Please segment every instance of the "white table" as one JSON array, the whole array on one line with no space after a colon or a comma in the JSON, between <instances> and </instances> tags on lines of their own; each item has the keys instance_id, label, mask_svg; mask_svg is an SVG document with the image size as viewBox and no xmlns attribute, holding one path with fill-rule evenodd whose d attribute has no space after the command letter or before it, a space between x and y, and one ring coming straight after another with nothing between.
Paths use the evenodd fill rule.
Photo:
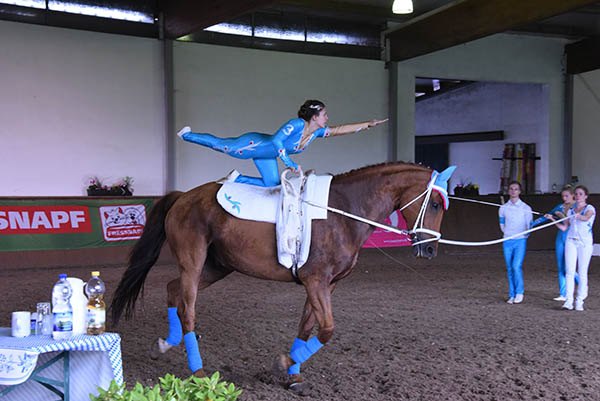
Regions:
<instances>
[{"instance_id":1,"label":"white table","mask_svg":"<svg viewBox=\"0 0 600 401\"><path fill-rule=\"evenodd\" d=\"M10 337L10 328L0 328L0 401L44 400L87 401L90 393L98 395L96 385L106 389L114 378L118 384L123 384L123 374L120 341L120 336L115 333L106 333L96 336L78 335L65 340L54 340L48 335L30 336L22 338Z\"/></svg>"}]
</instances>

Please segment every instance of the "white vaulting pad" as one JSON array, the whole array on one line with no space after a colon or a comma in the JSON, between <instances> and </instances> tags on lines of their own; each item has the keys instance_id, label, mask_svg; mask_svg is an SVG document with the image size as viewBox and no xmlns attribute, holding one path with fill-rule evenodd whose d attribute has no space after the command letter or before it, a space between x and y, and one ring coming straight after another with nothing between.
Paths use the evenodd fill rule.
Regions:
<instances>
[{"instance_id":1,"label":"white vaulting pad","mask_svg":"<svg viewBox=\"0 0 600 401\"><path fill-rule=\"evenodd\" d=\"M227 212L236 217L243 219L272 223L276 223L281 186L269 187L263 187L247 184L231 182L224 182L217 193L217 201ZM319 176L315 175L308 175L305 186L305 190L302 196L302 200L307 200L313 203L326 206L328 201L329 188L332 176L328 175ZM307 205L307 216L311 219L327 219L327 210Z\"/></svg>"},{"instance_id":2,"label":"white vaulting pad","mask_svg":"<svg viewBox=\"0 0 600 401\"><path fill-rule=\"evenodd\" d=\"M320 176L314 175L308 175L304 191L301 197L303 201L307 201L325 207L328 205L329 188L333 176L329 175ZM327 219L327 209L316 207L306 204L304 204L305 209L309 219Z\"/></svg>"}]
</instances>

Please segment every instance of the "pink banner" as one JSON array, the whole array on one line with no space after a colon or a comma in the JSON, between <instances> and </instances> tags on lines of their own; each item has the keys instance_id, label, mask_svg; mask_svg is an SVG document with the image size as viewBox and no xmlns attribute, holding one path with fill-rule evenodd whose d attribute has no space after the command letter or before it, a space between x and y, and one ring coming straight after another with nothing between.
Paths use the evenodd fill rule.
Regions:
<instances>
[{"instance_id":1,"label":"pink banner","mask_svg":"<svg viewBox=\"0 0 600 401\"><path fill-rule=\"evenodd\" d=\"M362 248L384 247L411 246L410 238L406 235L402 235L384 230L377 227L373 234L367 240ZM385 220L384 224L392 226L401 229L407 229L406 223L402 215L399 211L395 211Z\"/></svg>"}]
</instances>

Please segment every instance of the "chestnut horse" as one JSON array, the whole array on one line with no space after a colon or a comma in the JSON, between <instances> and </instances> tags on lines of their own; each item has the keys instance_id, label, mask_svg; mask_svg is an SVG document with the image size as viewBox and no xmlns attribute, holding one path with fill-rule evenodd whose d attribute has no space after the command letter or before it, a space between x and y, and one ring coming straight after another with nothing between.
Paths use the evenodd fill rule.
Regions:
<instances>
[{"instance_id":1,"label":"chestnut horse","mask_svg":"<svg viewBox=\"0 0 600 401\"><path fill-rule=\"evenodd\" d=\"M179 277L167 283L170 332L166 340L159 339L155 346L161 353L185 340L189 367L196 376L203 376L204 372L195 334L195 303L198 292L235 271L261 279L294 282L290 271L278 263L275 224L238 219L223 210L216 200L219 184L211 182L185 192L172 192L160 199L152 209L142 235L132 250L128 267L120 281L111 304L112 323L116 325L124 310L128 319L133 314L135 303L149 271L157 259L164 241L168 242L179 269ZM299 370L300 364L331 339L334 329L331 295L338 281L350 274L357 261L361 247L374 230L372 226L330 212L327 219L313 221L310 255L304 266L298 270L298 277L305 288L307 296L296 339L289 355L281 355L275 365L290 375L291 387L303 387ZM366 167L333 177L330 189L329 206L381 223L394 211L423 194L432 179L432 170L420 165L396 162ZM423 227L439 232L445 205L439 192L431 192L431 196L424 196L403 211L403 215L410 228L415 221L425 199ZM437 241L416 245L416 255L431 258L437 253ZM317 336L308 339L315 324L319 323Z\"/></svg>"}]
</instances>

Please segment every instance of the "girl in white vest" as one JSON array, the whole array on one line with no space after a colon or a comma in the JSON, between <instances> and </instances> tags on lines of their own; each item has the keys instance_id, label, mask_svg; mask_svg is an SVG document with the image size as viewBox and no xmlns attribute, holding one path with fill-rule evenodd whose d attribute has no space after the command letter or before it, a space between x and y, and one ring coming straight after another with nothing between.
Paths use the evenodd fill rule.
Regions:
<instances>
[{"instance_id":1,"label":"girl in white vest","mask_svg":"<svg viewBox=\"0 0 600 401\"><path fill-rule=\"evenodd\" d=\"M588 195L588 190L585 186L581 185L576 187L575 192L575 206L569 210L568 214L571 218L556 225L562 230L567 232L567 237L565 247L566 281L566 300L562 307L569 310L573 310L574 302L575 272L579 273L579 281L576 300L575 298L575 310L580 311L584 310L584 301L587 297L588 293L588 271L593 249L593 239L592 226L595 219L596 212L594 207L586 203Z\"/></svg>"}]
</instances>

